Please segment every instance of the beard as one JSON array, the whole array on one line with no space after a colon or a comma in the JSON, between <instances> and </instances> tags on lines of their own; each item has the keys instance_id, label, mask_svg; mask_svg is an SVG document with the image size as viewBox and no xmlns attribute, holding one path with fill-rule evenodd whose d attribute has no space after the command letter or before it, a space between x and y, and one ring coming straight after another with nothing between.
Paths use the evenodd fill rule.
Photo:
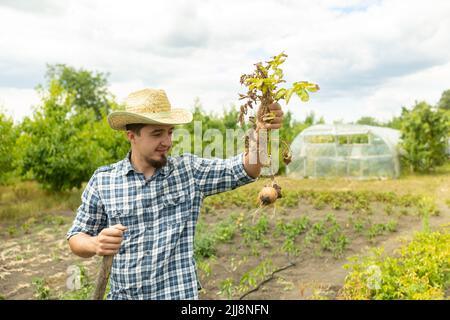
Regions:
<instances>
[{"instance_id":1,"label":"beard","mask_svg":"<svg viewBox=\"0 0 450 320\"><path fill-rule=\"evenodd\" d=\"M167 158L165 155L161 155L161 156L160 160L156 160L152 159L146 157L145 160L147 163L149 165L155 168L155 169L159 169L166 165L167 163Z\"/></svg>"}]
</instances>

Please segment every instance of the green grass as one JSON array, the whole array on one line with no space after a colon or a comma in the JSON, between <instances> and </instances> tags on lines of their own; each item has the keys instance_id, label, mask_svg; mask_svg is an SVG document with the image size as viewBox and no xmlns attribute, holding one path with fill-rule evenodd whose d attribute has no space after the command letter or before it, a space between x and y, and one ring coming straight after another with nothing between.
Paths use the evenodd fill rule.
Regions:
<instances>
[{"instance_id":1,"label":"green grass","mask_svg":"<svg viewBox=\"0 0 450 320\"><path fill-rule=\"evenodd\" d=\"M67 291L60 295L59 300L91 300L95 287L94 283L88 275L87 270L83 265L79 264L77 265L79 272L79 285L80 285L79 289L74 290L70 291ZM109 291L109 281L107 287L105 291L105 298Z\"/></svg>"},{"instance_id":2,"label":"green grass","mask_svg":"<svg viewBox=\"0 0 450 320\"><path fill-rule=\"evenodd\" d=\"M21 182L13 186L0 186L0 222L9 223L21 223L31 218L41 218L50 212L68 210L76 210L81 202L81 196L82 190L74 190L69 192L53 193L43 190L34 182Z\"/></svg>"},{"instance_id":3,"label":"green grass","mask_svg":"<svg viewBox=\"0 0 450 320\"><path fill-rule=\"evenodd\" d=\"M40 277L37 277L32 280L32 283L34 291L34 297L39 300L49 300L51 297L51 293L50 289L47 284L45 279Z\"/></svg>"}]
</instances>

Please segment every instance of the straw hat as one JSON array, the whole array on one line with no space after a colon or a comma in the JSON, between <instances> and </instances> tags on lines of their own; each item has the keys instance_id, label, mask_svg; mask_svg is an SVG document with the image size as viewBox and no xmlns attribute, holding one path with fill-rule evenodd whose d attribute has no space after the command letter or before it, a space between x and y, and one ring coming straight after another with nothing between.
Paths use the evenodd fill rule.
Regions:
<instances>
[{"instance_id":1,"label":"straw hat","mask_svg":"<svg viewBox=\"0 0 450 320\"><path fill-rule=\"evenodd\" d=\"M116 111L108 115L108 122L112 129L119 130L126 130L125 126L128 124L138 123L151 124L183 124L191 122L193 117L192 113L190 111L182 109L172 109L170 103L164 90L152 89L145 89L131 93L124 101L126 107L126 111Z\"/></svg>"}]
</instances>

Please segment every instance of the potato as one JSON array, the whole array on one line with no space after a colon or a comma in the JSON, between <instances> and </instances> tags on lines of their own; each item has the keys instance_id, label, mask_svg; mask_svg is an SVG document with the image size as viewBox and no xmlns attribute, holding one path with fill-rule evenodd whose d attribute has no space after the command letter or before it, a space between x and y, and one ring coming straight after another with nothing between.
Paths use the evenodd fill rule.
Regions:
<instances>
[{"instance_id":1,"label":"potato","mask_svg":"<svg viewBox=\"0 0 450 320\"><path fill-rule=\"evenodd\" d=\"M278 197L278 193L276 189L274 187L266 186L260 191L260 192L258 196L259 203L264 206L272 204L276 201Z\"/></svg>"}]
</instances>

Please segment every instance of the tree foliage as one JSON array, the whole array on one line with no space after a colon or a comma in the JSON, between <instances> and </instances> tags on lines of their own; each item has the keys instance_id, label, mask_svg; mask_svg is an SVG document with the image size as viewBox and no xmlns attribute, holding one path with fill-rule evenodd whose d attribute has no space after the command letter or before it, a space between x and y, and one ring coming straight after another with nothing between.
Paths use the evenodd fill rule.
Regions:
<instances>
[{"instance_id":1,"label":"tree foliage","mask_svg":"<svg viewBox=\"0 0 450 320\"><path fill-rule=\"evenodd\" d=\"M445 110L450 111L450 88L442 93L441 97L438 103L438 107L441 109Z\"/></svg>"},{"instance_id":2,"label":"tree foliage","mask_svg":"<svg viewBox=\"0 0 450 320\"><path fill-rule=\"evenodd\" d=\"M358 120L357 120L356 124L364 125L377 126L383 126L384 124L380 122L376 119L373 117L369 116L365 116L363 117L362 117Z\"/></svg>"},{"instance_id":3,"label":"tree foliage","mask_svg":"<svg viewBox=\"0 0 450 320\"><path fill-rule=\"evenodd\" d=\"M13 154L15 143L17 136L17 130L14 124L12 119L0 111L0 184L5 183L11 175L13 170Z\"/></svg>"},{"instance_id":4,"label":"tree foliage","mask_svg":"<svg viewBox=\"0 0 450 320\"><path fill-rule=\"evenodd\" d=\"M46 188L57 191L81 187L82 182L87 181L97 167L119 160L124 157L129 145L120 132L116 132L110 129L105 119L108 108L118 108L112 101L104 102L103 97L92 96L97 93L101 96L106 92L106 79L101 75L94 75L83 70L78 71L64 66L57 66L57 68L49 67L48 75L52 77L46 86L40 86L39 90L42 97L42 103L35 111L32 118L26 118L21 125L22 133L17 143L22 153L20 165L22 172L30 174ZM82 84L71 89L70 80L75 82L81 78ZM96 117L101 114L100 120Z\"/></svg>"},{"instance_id":5,"label":"tree foliage","mask_svg":"<svg viewBox=\"0 0 450 320\"><path fill-rule=\"evenodd\" d=\"M442 110L433 108L425 102L418 103L410 110L403 108L402 112L401 145L405 151L404 160L410 167L412 171L416 171L427 172L444 163L446 159L447 138L449 131L449 126L447 116Z\"/></svg>"},{"instance_id":6,"label":"tree foliage","mask_svg":"<svg viewBox=\"0 0 450 320\"><path fill-rule=\"evenodd\" d=\"M71 106L77 114L85 110L93 110L95 114L95 120L100 121L103 117L103 116L111 111L112 105L112 98L107 88L107 74L99 72L94 73L90 71L82 69L78 70L72 67L62 64L48 65L46 76L48 82L47 85L50 86L51 82L55 82L66 92L72 96Z\"/></svg>"}]
</instances>

